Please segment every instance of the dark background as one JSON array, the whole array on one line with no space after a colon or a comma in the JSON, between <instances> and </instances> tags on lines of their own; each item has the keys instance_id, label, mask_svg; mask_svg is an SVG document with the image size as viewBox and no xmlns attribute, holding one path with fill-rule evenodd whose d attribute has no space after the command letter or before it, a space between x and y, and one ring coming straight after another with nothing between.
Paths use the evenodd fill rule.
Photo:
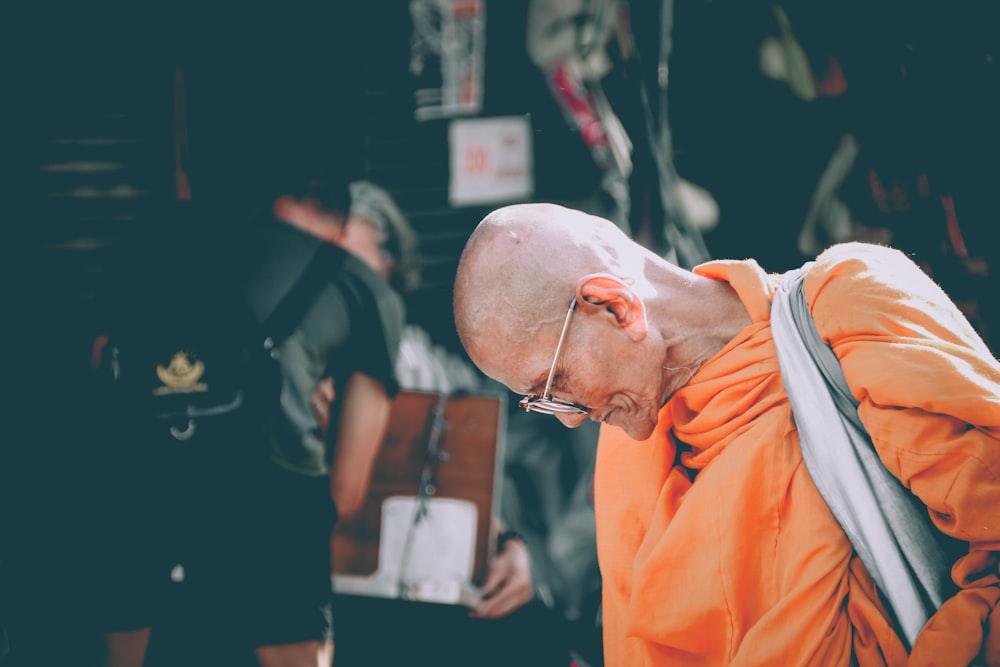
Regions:
<instances>
[{"instance_id":1,"label":"dark background","mask_svg":"<svg viewBox=\"0 0 1000 667\"><path fill-rule=\"evenodd\" d=\"M74 494L87 493L87 464L92 447L74 426L92 340L116 305L109 300L113 261L122 236L156 224L155 209L175 197L174 113L177 71L183 72L189 139L188 171L194 196L231 204L232 219L218 222L238 230L240 221L294 165L336 160L353 174L379 183L394 195L420 236L424 260L424 287L408 297L409 315L448 348L460 353L451 318L451 279L465 239L489 207L452 208L448 202L448 120L415 121L412 76L409 71L411 24L406 0L288 4L223 11L181 2L150 7L49 5L5 9L6 46L5 124L4 273L8 400L0 464L0 570L30 551L35 571L53 576L30 582L30 596L40 614L52 613L52 635L67 639L51 651L73 651L75 590L58 575L73 572L75 545L90 538L76 528ZM816 182L844 130L856 133L864 153L844 190L857 216L870 225L891 227L904 250L932 265L945 288L981 316L977 327L996 322L998 152L997 3L990 0L790 3L784 4L812 58L836 57L850 82L847 95L806 103L760 73L757 51L762 38L776 30L770 4L751 0L677 1L669 93L676 166L683 177L706 188L721 206L720 222L704 236L713 257L756 257L766 269L783 271L804 261L794 243ZM536 200L568 201L588 197L599 188L600 174L578 136L567 126L524 47L527 0L487 1L484 117L529 114L533 131ZM989 274L968 273L948 252L939 217L883 212L872 202L868 179L873 168L891 185L929 171L937 191L953 193L970 253L993 269ZM624 120L632 119L637 71L622 67L606 81ZM644 13L658 3L633 2L633 29L646 40L659 24ZM112 163L105 171L65 172L51 166L78 160Z\"/></svg>"}]
</instances>

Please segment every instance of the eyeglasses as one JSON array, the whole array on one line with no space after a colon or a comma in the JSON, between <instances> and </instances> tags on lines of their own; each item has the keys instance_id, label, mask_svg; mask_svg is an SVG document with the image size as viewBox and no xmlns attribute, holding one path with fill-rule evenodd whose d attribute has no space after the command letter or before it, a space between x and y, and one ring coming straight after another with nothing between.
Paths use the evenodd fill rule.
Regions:
<instances>
[{"instance_id":1,"label":"eyeglasses","mask_svg":"<svg viewBox=\"0 0 1000 667\"><path fill-rule=\"evenodd\" d=\"M551 396L550 391L556 367L569 324L577 302L574 298L569 307L556 348L553 360L544 389L542 394L530 394L525 396L520 400L518 406L527 410L549 415L560 414L578 415L590 413L590 408L585 406Z\"/></svg>"}]
</instances>

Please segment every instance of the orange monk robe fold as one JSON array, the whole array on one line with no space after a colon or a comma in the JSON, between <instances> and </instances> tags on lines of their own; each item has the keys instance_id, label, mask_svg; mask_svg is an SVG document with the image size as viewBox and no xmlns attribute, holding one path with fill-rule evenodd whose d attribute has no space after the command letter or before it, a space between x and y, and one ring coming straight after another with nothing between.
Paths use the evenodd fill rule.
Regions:
<instances>
[{"instance_id":1,"label":"orange monk robe fold","mask_svg":"<svg viewBox=\"0 0 1000 667\"><path fill-rule=\"evenodd\" d=\"M654 665L836 666L861 665L1000 665L998 557L1000 547L1000 366L955 306L914 264L897 251L861 244L843 244L823 253L805 280L805 291L819 331L841 360L847 380L861 404L859 412L886 466L928 504L941 530L969 542L973 553L957 562L952 575L964 589L931 619L908 658L869 577L805 470L769 327L770 302L780 278L763 272L755 262L710 262L695 271L733 284L754 322L710 361L663 407L656 433L643 443L630 440L619 428L602 427L595 481L599 557L604 581L605 663L615 667Z\"/></svg>"}]
</instances>

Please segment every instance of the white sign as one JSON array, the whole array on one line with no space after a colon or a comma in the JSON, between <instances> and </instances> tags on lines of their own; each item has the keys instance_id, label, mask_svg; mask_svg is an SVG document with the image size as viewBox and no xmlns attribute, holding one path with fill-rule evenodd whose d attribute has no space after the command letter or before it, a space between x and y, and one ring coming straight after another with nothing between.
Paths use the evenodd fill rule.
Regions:
<instances>
[{"instance_id":1,"label":"white sign","mask_svg":"<svg viewBox=\"0 0 1000 667\"><path fill-rule=\"evenodd\" d=\"M452 120L449 128L450 162L449 202L454 206L520 201L531 197L534 187L530 122L527 116L460 119Z\"/></svg>"}]
</instances>

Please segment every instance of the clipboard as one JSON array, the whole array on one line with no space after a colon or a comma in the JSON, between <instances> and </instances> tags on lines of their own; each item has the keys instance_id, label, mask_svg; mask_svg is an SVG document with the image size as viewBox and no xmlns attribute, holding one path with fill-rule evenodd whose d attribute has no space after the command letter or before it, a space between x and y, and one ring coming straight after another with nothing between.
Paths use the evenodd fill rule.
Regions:
<instances>
[{"instance_id":1,"label":"clipboard","mask_svg":"<svg viewBox=\"0 0 1000 667\"><path fill-rule=\"evenodd\" d=\"M471 606L478 602L476 586L484 580L489 559L496 553L496 536L493 518L499 508L506 414L506 396L466 393L448 394L402 390L394 400L387 431L374 468L368 497L357 517L338 522L331 536L333 591L341 594Z\"/></svg>"}]
</instances>

